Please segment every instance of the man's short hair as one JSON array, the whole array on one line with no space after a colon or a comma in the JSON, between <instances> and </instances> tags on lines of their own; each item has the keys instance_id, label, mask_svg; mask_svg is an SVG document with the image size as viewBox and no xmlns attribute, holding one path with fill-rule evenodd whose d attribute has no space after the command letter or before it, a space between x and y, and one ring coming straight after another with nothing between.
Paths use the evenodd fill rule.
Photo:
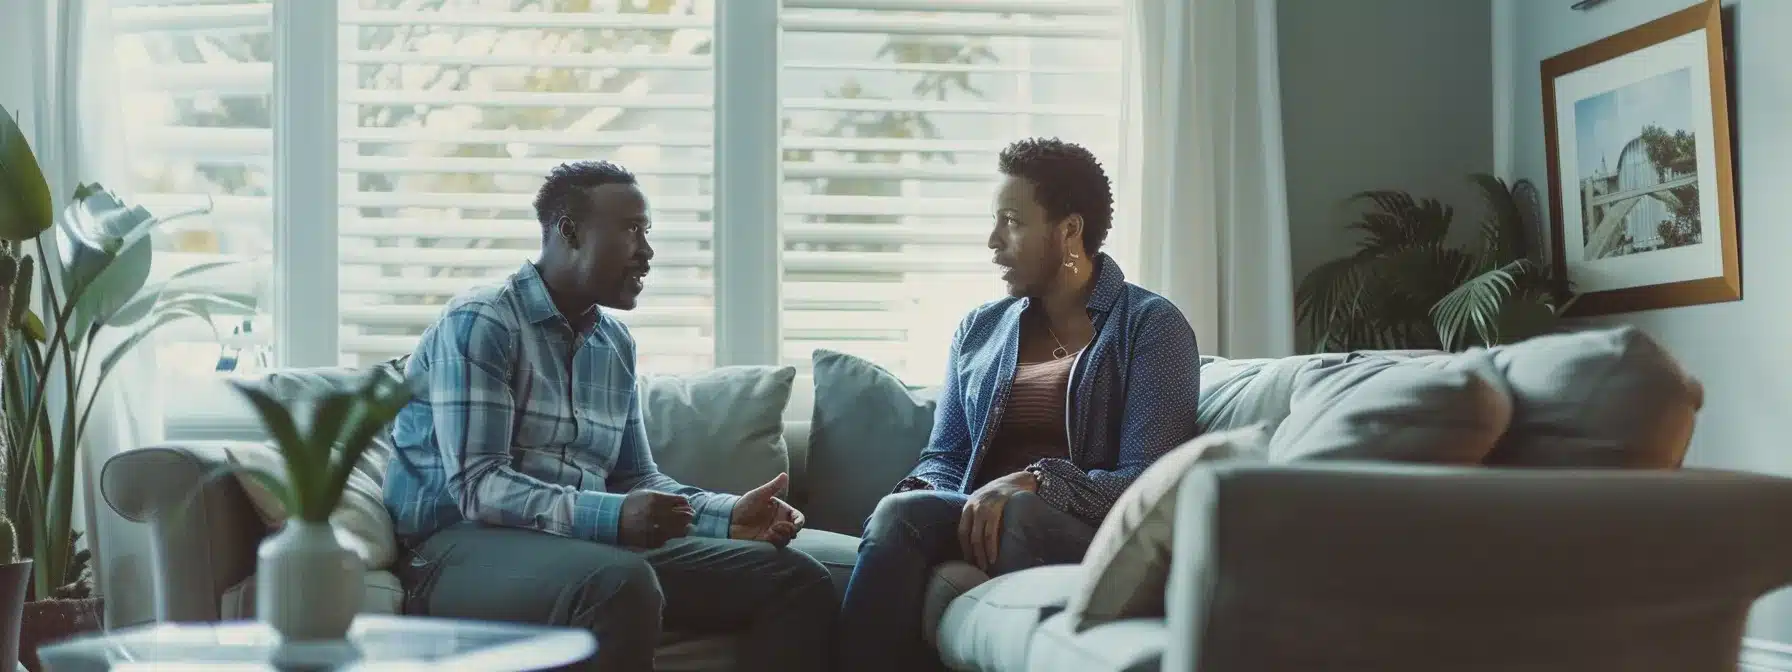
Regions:
<instances>
[{"instance_id":1,"label":"man's short hair","mask_svg":"<svg viewBox=\"0 0 1792 672\"><path fill-rule=\"evenodd\" d=\"M534 201L534 207L539 221L543 227L544 242L552 225L562 217L580 218L589 201L585 193L590 189L610 184L634 185L638 183L635 175L619 165L608 161L587 161L562 163L552 170L539 190Z\"/></svg>"}]
</instances>

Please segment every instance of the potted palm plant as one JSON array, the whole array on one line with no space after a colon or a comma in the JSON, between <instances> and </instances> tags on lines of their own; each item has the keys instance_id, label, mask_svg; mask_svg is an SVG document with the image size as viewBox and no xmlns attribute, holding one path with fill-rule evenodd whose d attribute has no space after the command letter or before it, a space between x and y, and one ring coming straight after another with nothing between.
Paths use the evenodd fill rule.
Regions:
<instances>
[{"instance_id":1,"label":"potted palm plant","mask_svg":"<svg viewBox=\"0 0 1792 672\"><path fill-rule=\"evenodd\" d=\"M260 383L234 382L236 387L252 405L281 456L283 468L277 472L261 471L245 465L231 465L226 471L244 473L279 500L290 517L281 530L265 539L259 547L256 577L256 616L288 641L342 639L362 603L364 566L358 555L339 544L331 520L354 468L413 395L399 368L382 366L371 369L357 387L319 392L314 397L282 403Z\"/></svg>"},{"instance_id":2,"label":"potted palm plant","mask_svg":"<svg viewBox=\"0 0 1792 672\"><path fill-rule=\"evenodd\" d=\"M17 553L31 560L32 575L19 627L21 656L32 665L36 645L100 626L100 599L93 595L87 551L79 547L73 520L78 454L103 384L127 354L167 324L192 317L210 324L213 315L253 315L253 297L221 295L194 285L193 276L236 263L227 261L199 265L151 283L152 234L159 225L202 210L164 219L126 203L99 184L80 184L58 215L49 187L21 130L6 110L0 107L0 287L6 306L0 349L0 443L4 444L0 493L5 517L16 526ZM119 338L100 338L112 329L120 330ZM54 236L54 250L45 243L46 234Z\"/></svg>"},{"instance_id":3,"label":"potted palm plant","mask_svg":"<svg viewBox=\"0 0 1792 672\"><path fill-rule=\"evenodd\" d=\"M1513 190L1503 181L1487 174L1470 176L1483 195L1488 211L1474 243L1457 247L1448 242L1455 210L1435 199L1416 199L1404 192L1387 190L1358 193L1351 201L1366 201L1372 207L1347 227L1365 234L1356 253L1319 265L1304 278L1295 292L1297 317L1307 330L1317 351L1346 351L1370 349L1454 350L1519 341L1551 330L1574 299L1546 264Z\"/></svg>"}]
</instances>

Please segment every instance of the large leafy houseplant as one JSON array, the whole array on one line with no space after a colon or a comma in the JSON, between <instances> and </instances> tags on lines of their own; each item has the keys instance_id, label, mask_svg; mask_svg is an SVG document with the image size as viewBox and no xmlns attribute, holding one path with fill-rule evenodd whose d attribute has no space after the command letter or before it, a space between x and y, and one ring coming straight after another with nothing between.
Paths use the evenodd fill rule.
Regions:
<instances>
[{"instance_id":1,"label":"large leafy houseplant","mask_svg":"<svg viewBox=\"0 0 1792 672\"><path fill-rule=\"evenodd\" d=\"M1347 227L1364 235L1356 253L1319 265L1304 278L1296 290L1296 316L1307 329L1317 351L1346 351L1370 349L1456 349L1513 342L1550 331L1573 298L1564 294L1542 256L1511 187L1491 175L1475 175L1470 178L1483 195L1488 211L1472 244L1457 247L1448 242L1455 210L1435 199L1416 199L1404 192L1387 190L1358 193L1351 200L1372 206Z\"/></svg>"},{"instance_id":2,"label":"large leafy houseplant","mask_svg":"<svg viewBox=\"0 0 1792 672\"><path fill-rule=\"evenodd\" d=\"M85 551L77 555L72 519L78 453L103 384L124 358L159 329L184 317L210 322L212 315L253 315L253 297L212 293L194 282L195 276L236 262L213 262L192 267L151 283L152 232L161 224L201 211L161 219L96 184L80 184L60 210L19 125L0 107L0 289L10 303L4 325L4 380L0 395L0 440L4 440L4 481L0 485L5 514L17 527L18 553L34 562L32 594L38 600L72 595L63 587L77 584L85 563ZM45 243L46 234L54 235L53 250Z\"/></svg>"}]
</instances>

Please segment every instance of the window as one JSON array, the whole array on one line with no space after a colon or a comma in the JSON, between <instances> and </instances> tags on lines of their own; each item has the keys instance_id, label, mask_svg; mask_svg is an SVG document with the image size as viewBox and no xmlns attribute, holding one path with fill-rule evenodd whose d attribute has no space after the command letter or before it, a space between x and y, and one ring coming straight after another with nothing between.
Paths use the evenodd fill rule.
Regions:
<instances>
[{"instance_id":1,"label":"window","mask_svg":"<svg viewBox=\"0 0 1792 672\"><path fill-rule=\"evenodd\" d=\"M607 157L635 171L654 211L655 269L638 309L621 315L639 342L642 369L686 371L711 367L714 353L711 267L712 9L708 2L415 2L407 0L342 2L339 188L340 344L343 364L362 365L408 353L447 300L475 283L500 281L539 251L542 229L532 209L533 195L552 166L570 160Z\"/></svg>"},{"instance_id":2,"label":"window","mask_svg":"<svg viewBox=\"0 0 1792 672\"><path fill-rule=\"evenodd\" d=\"M123 86L121 120L128 148L127 184L107 186L134 195L136 203L161 216L207 208L207 214L173 220L158 231L153 276L162 278L197 264L233 259L245 262L224 272L197 275L194 279L222 292L244 295L265 309L272 279L273 209L272 44L268 0L249 0L152 4L143 0L115 0L117 79ZM195 321L178 322L163 330L156 353L161 374L175 384L209 376L221 366L246 373L266 364L264 356L275 328L266 310L254 319L217 318L211 329Z\"/></svg>"},{"instance_id":3,"label":"window","mask_svg":"<svg viewBox=\"0 0 1792 672\"><path fill-rule=\"evenodd\" d=\"M128 82L130 193L160 214L212 203L212 213L169 229L158 244L168 267L227 257L255 261L206 281L257 297L266 315L212 325L228 341L221 348L202 324L168 336L159 351L164 368L198 376L233 367L362 365L408 352L449 298L475 284L500 281L533 255L542 237L530 201L543 176L558 162L588 158L613 159L639 174L655 215L655 270L639 309L621 315L638 338L644 371L692 371L721 364L786 363L806 369L813 348L830 348L866 356L916 383L937 383L952 330L965 311L1001 292L984 244L990 225L998 150L1020 136L1055 135L1089 146L1117 176L1120 135L1120 0L793 0L727 3L712 0L114 0L121 79Z\"/></svg>"},{"instance_id":4,"label":"window","mask_svg":"<svg viewBox=\"0 0 1792 672\"><path fill-rule=\"evenodd\" d=\"M937 383L944 371L951 337L966 311L1003 293L986 245L993 219L997 153L1011 140L1037 135L1058 136L1088 146L1114 172L1120 139L1120 46L1117 2L1024 2L784 0L781 87L782 111L783 359L805 368L815 347L841 350L874 360L912 383Z\"/></svg>"}]
</instances>

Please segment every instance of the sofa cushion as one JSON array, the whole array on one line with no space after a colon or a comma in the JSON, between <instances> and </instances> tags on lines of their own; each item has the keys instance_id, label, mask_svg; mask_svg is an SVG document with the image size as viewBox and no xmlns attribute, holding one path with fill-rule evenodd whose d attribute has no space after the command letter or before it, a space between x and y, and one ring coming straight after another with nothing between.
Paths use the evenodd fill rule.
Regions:
<instances>
[{"instance_id":1,"label":"sofa cushion","mask_svg":"<svg viewBox=\"0 0 1792 672\"><path fill-rule=\"evenodd\" d=\"M923 597L922 618L922 632L927 643L937 649L939 643L938 632L945 613L952 602L972 589L990 580L989 575L970 563L959 560L944 562L931 569Z\"/></svg>"},{"instance_id":2,"label":"sofa cushion","mask_svg":"<svg viewBox=\"0 0 1792 672\"><path fill-rule=\"evenodd\" d=\"M843 596L852 572L856 564L859 538L819 529L804 529L791 541L790 548L802 551L824 565L828 570L835 585L837 595Z\"/></svg>"},{"instance_id":3,"label":"sofa cushion","mask_svg":"<svg viewBox=\"0 0 1792 672\"><path fill-rule=\"evenodd\" d=\"M1047 618L1035 631L1030 642L1028 670L1038 672L1155 672L1159 669L1167 645L1169 628L1163 618L1131 619L1107 623L1079 633L1072 625L1072 618L1066 613Z\"/></svg>"},{"instance_id":4,"label":"sofa cushion","mask_svg":"<svg viewBox=\"0 0 1792 672\"><path fill-rule=\"evenodd\" d=\"M385 570L369 570L363 577L364 591L362 605L358 613L391 614L402 614L404 590L396 576ZM229 589L220 597L220 620L256 619L256 577L252 574Z\"/></svg>"},{"instance_id":5,"label":"sofa cushion","mask_svg":"<svg viewBox=\"0 0 1792 672\"><path fill-rule=\"evenodd\" d=\"M741 494L790 470L789 454L783 435L782 415L791 395L796 370L791 367L754 366L727 366L684 375L640 375L638 386L649 445L659 470L684 484L719 492Z\"/></svg>"},{"instance_id":6,"label":"sofa cushion","mask_svg":"<svg viewBox=\"0 0 1792 672\"><path fill-rule=\"evenodd\" d=\"M1307 459L1359 459L1472 465L1481 462L1492 450L1512 417L1512 401L1486 350L1467 353L1414 358L1387 356L1355 357L1306 368L1297 376L1290 403L1291 413L1275 431L1269 448L1272 461Z\"/></svg>"},{"instance_id":7,"label":"sofa cushion","mask_svg":"<svg viewBox=\"0 0 1792 672\"><path fill-rule=\"evenodd\" d=\"M1199 426L1203 432L1220 431L1261 424L1272 430L1287 417L1296 376L1304 368L1332 360L1343 360L1343 355L1314 355L1272 359L1230 359L1204 356L1200 375L1201 389L1197 415Z\"/></svg>"},{"instance_id":8,"label":"sofa cushion","mask_svg":"<svg viewBox=\"0 0 1792 672\"><path fill-rule=\"evenodd\" d=\"M863 524L878 502L914 467L931 434L937 390L912 389L890 372L866 360L843 353L818 348L813 354L815 393L808 455L805 512L810 527L856 536L862 533Z\"/></svg>"},{"instance_id":9,"label":"sofa cushion","mask_svg":"<svg viewBox=\"0 0 1792 672\"><path fill-rule=\"evenodd\" d=\"M1123 492L1098 529L1082 561L1083 574L1071 596L1068 611L1072 627L1079 632L1103 623L1133 617L1161 617L1164 613L1164 594L1170 567L1177 493L1184 476L1200 461L1228 459L1264 460L1269 433L1262 424L1232 430L1206 433L1168 452L1143 472L1135 482Z\"/></svg>"},{"instance_id":10,"label":"sofa cushion","mask_svg":"<svg viewBox=\"0 0 1792 672\"><path fill-rule=\"evenodd\" d=\"M1029 642L1040 623L1063 610L1073 587L1078 584L1082 571L1080 565L1054 565L1033 568L996 577L977 586L951 602L937 627L938 648L942 661L954 669L993 670L1028 670Z\"/></svg>"},{"instance_id":11,"label":"sofa cushion","mask_svg":"<svg viewBox=\"0 0 1792 672\"><path fill-rule=\"evenodd\" d=\"M1518 466L1672 468L1680 465L1689 444L1696 414L1703 403L1703 388L1657 342L1633 326L1539 337L1491 349L1493 362L1511 388L1515 407L1511 426L1487 460L1491 464Z\"/></svg>"}]
</instances>

